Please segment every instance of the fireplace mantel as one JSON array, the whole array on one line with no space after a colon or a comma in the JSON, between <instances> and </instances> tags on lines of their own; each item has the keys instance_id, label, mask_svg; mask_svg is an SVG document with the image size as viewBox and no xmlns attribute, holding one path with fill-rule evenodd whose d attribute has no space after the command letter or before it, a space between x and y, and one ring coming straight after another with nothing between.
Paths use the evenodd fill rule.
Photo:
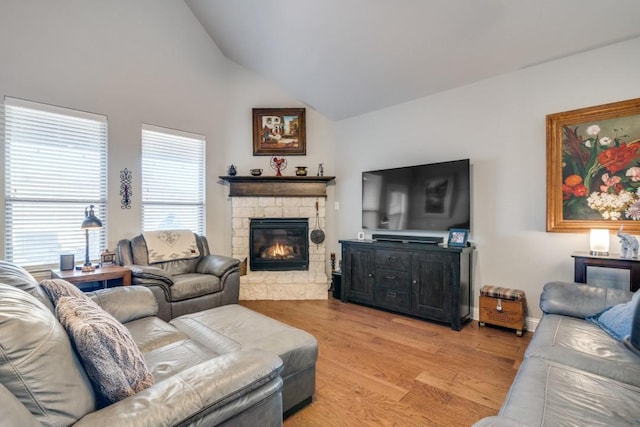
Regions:
<instances>
[{"instance_id":1,"label":"fireplace mantel","mask_svg":"<svg viewBox=\"0 0 640 427\"><path fill-rule=\"evenodd\" d=\"M229 197L269 197L273 196L280 197L327 197L326 190L327 184L336 178L332 176L284 176L280 177L272 176L219 176L224 181L229 182L230 186Z\"/></svg>"}]
</instances>

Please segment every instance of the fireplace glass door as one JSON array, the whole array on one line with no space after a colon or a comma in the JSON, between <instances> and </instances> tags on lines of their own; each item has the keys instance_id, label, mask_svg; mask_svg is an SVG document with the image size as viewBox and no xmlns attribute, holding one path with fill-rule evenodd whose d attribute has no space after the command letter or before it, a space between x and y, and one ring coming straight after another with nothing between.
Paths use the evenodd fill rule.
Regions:
<instances>
[{"instance_id":1,"label":"fireplace glass door","mask_svg":"<svg viewBox=\"0 0 640 427\"><path fill-rule=\"evenodd\" d=\"M250 270L255 271L276 271L299 270L308 270L309 261L308 226L308 218L261 218L259 219L251 219L250 226Z\"/></svg>"}]
</instances>

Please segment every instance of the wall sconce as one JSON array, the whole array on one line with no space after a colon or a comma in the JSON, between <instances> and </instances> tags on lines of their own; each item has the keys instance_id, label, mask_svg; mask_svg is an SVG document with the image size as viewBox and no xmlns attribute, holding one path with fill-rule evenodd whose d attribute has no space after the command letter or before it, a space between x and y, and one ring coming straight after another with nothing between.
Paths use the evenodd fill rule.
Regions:
<instances>
[{"instance_id":1,"label":"wall sconce","mask_svg":"<svg viewBox=\"0 0 640 427\"><path fill-rule=\"evenodd\" d=\"M81 225L81 229L85 230L86 249L85 254L85 263L83 267L82 266L82 271L94 271L95 269L92 265L90 261L89 252L89 229L97 229L102 227L102 223L95 215L93 209L95 205L91 205L87 208L85 208L85 217Z\"/></svg>"},{"instance_id":2,"label":"wall sconce","mask_svg":"<svg viewBox=\"0 0 640 427\"><path fill-rule=\"evenodd\" d=\"M609 252L610 238L608 229L590 229L590 254L596 256L608 256Z\"/></svg>"}]
</instances>

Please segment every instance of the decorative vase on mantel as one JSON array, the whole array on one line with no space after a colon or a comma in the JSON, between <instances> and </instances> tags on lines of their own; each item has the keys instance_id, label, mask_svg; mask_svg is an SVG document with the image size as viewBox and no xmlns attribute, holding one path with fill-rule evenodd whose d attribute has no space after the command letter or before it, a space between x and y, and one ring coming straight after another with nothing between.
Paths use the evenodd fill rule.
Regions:
<instances>
[{"instance_id":1,"label":"decorative vase on mantel","mask_svg":"<svg viewBox=\"0 0 640 427\"><path fill-rule=\"evenodd\" d=\"M296 173L295 171L296 176L307 176L307 167L305 166L296 166Z\"/></svg>"}]
</instances>

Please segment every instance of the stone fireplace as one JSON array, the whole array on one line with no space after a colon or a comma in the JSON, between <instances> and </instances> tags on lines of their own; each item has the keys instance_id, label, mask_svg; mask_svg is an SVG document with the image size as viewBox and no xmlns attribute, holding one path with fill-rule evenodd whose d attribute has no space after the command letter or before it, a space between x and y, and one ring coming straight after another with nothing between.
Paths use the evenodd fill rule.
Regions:
<instances>
[{"instance_id":1,"label":"stone fireplace","mask_svg":"<svg viewBox=\"0 0 640 427\"><path fill-rule=\"evenodd\" d=\"M221 176L220 178L229 183L232 212L232 257L249 262L250 256L251 222L258 224L264 220L283 219L295 219L304 225L304 242L307 246L308 258L306 270L299 265L294 268L290 266L275 270L263 269L253 270L247 267L246 274L240 277L240 300L261 300L328 299L329 279L327 273L327 265L326 242L315 244L310 241L310 232L316 225L316 203L320 228L326 229L326 191L327 183L334 180L334 177L324 177L308 176L304 177L292 176L275 177ZM283 237L282 232L277 232L274 237ZM290 245L286 240L280 244ZM285 256L277 254L273 257Z\"/></svg>"},{"instance_id":2,"label":"stone fireplace","mask_svg":"<svg viewBox=\"0 0 640 427\"><path fill-rule=\"evenodd\" d=\"M272 271L252 271L247 267L247 274L240 277L240 300L247 300L328 299L329 280L325 271L326 265L326 257L325 242L318 245L308 242L309 261L307 270ZM315 205L319 202L320 227L324 229L325 225L325 199L313 197L232 197L232 257L242 260L248 259L250 255L250 227L251 219L264 218L302 218L306 220L310 229L314 227L316 214Z\"/></svg>"}]
</instances>

